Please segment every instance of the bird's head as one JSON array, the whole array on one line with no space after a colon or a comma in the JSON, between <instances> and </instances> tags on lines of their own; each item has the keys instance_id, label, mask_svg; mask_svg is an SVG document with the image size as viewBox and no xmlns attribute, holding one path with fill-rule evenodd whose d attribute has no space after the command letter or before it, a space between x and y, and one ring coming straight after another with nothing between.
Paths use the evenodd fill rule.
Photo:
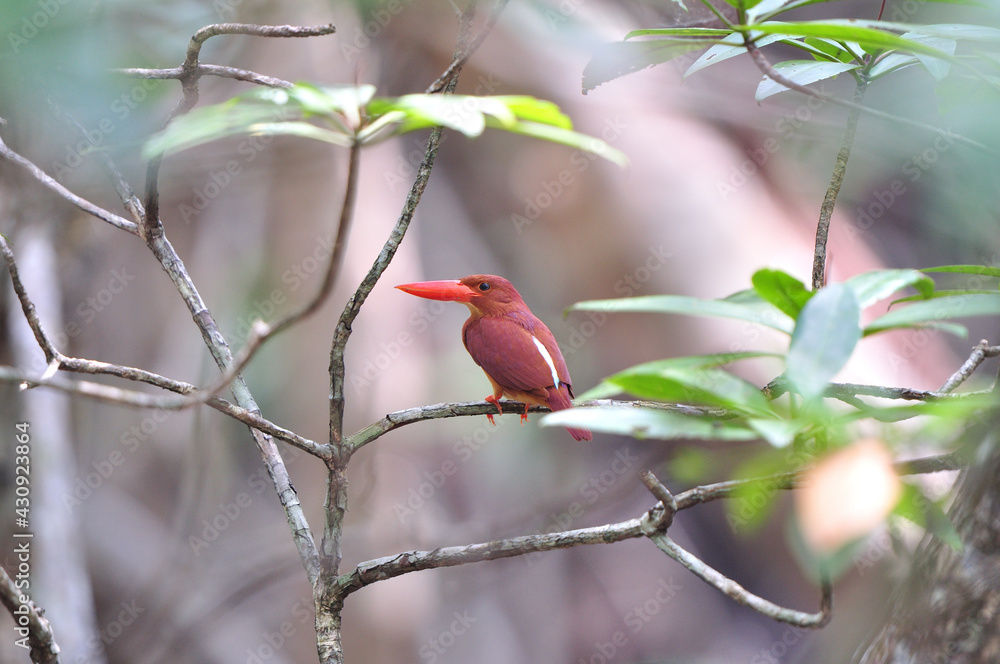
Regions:
<instances>
[{"instance_id":1,"label":"bird's head","mask_svg":"<svg viewBox=\"0 0 1000 664\"><path fill-rule=\"evenodd\" d=\"M473 315L497 315L524 307L524 302L519 294L509 281L499 276L479 274L471 275L459 280L428 281L399 285L395 287L410 294L428 299L466 303Z\"/></svg>"}]
</instances>

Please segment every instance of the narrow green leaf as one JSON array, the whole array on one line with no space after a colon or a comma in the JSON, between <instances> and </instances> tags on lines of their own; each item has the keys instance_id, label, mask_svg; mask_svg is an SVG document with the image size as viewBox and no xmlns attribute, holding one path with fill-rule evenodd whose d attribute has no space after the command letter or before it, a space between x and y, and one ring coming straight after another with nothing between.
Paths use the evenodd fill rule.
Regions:
<instances>
[{"instance_id":1,"label":"narrow green leaf","mask_svg":"<svg viewBox=\"0 0 1000 664\"><path fill-rule=\"evenodd\" d=\"M917 64L920 62L914 55L903 53L888 53L882 57L868 70L868 74L871 79L876 79L889 73Z\"/></svg>"},{"instance_id":2,"label":"narrow green leaf","mask_svg":"<svg viewBox=\"0 0 1000 664\"><path fill-rule=\"evenodd\" d=\"M719 368L686 368L674 367L651 371L648 366L643 369L634 368L611 377L606 380L622 387L637 397L667 402L720 407L748 414L766 416L772 414L768 400L756 386Z\"/></svg>"},{"instance_id":3,"label":"narrow green leaf","mask_svg":"<svg viewBox=\"0 0 1000 664\"><path fill-rule=\"evenodd\" d=\"M918 295L899 298L890 303L894 306L898 304L933 299L972 294L993 294L997 293L997 289L937 289L930 296Z\"/></svg>"},{"instance_id":4,"label":"narrow green leaf","mask_svg":"<svg viewBox=\"0 0 1000 664\"><path fill-rule=\"evenodd\" d=\"M993 277L1000 277L1000 268L990 266L978 265L947 265L921 269L922 272L962 273L963 274L976 274Z\"/></svg>"},{"instance_id":5,"label":"narrow green leaf","mask_svg":"<svg viewBox=\"0 0 1000 664\"><path fill-rule=\"evenodd\" d=\"M808 60L789 60L774 64L772 69L794 83L805 86L823 80L836 77L839 73L860 69L861 65L848 63ZM758 86L754 99L759 102L771 96L789 89L784 85L765 75Z\"/></svg>"},{"instance_id":6,"label":"narrow green leaf","mask_svg":"<svg viewBox=\"0 0 1000 664\"><path fill-rule=\"evenodd\" d=\"M731 421L719 421L704 417L698 417L646 408L634 407L588 408L579 407L559 411L543 416L540 421L543 426L553 426L586 428L596 432L628 436L641 439L694 439L739 441L756 439L758 435L753 431Z\"/></svg>"},{"instance_id":7,"label":"narrow green leaf","mask_svg":"<svg viewBox=\"0 0 1000 664\"><path fill-rule=\"evenodd\" d=\"M934 282L919 271L908 269L896 269L894 270L878 270L860 274L850 278L844 283L854 291L860 307L864 309L906 287L912 286L920 292L922 298L931 297L934 291Z\"/></svg>"},{"instance_id":8,"label":"narrow green leaf","mask_svg":"<svg viewBox=\"0 0 1000 664\"><path fill-rule=\"evenodd\" d=\"M962 295L956 295L916 302L890 311L877 319L865 328L866 335L890 329L909 327L937 327L954 333L956 328L964 330L961 326L949 323L951 319L959 318L1000 315L1000 293L969 293Z\"/></svg>"},{"instance_id":9,"label":"narrow green leaf","mask_svg":"<svg viewBox=\"0 0 1000 664\"><path fill-rule=\"evenodd\" d=\"M715 464L715 457L705 450L695 447L682 446L675 451L669 461L669 475L677 481L689 484L696 484L704 481Z\"/></svg>"},{"instance_id":10,"label":"narrow green leaf","mask_svg":"<svg viewBox=\"0 0 1000 664\"><path fill-rule=\"evenodd\" d=\"M572 306L570 310L597 311L608 313L632 312L651 313L668 313L699 316L737 319L768 327L790 334L793 329L793 321L786 315L767 302L737 302L722 300L708 300L687 296L665 295L657 295L618 299L580 302Z\"/></svg>"},{"instance_id":11,"label":"narrow green leaf","mask_svg":"<svg viewBox=\"0 0 1000 664\"><path fill-rule=\"evenodd\" d=\"M915 485L905 482L903 486L903 493L893 513L918 525L940 539L956 551L962 551L964 547L961 537L939 503L929 498Z\"/></svg>"},{"instance_id":12,"label":"narrow green leaf","mask_svg":"<svg viewBox=\"0 0 1000 664\"><path fill-rule=\"evenodd\" d=\"M622 394L625 391L619 386L606 381L603 381L581 394L577 395L575 400L579 402L593 400L608 398Z\"/></svg>"},{"instance_id":13,"label":"narrow green leaf","mask_svg":"<svg viewBox=\"0 0 1000 664\"><path fill-rule=\"evenodd\" d=\"M953 56L957 47L957 42L953 39L940 36L922 34L917 32L907 32L902 35L903 38L922 43ZM915 56L930 74L938 81L942 80L949 74L951 64L934 57L929 57L918 52Z\"/></svg>"},{"instance_id":14,"label":"narrow green leaf","mask_svg":"<svg viewBox=\"0 0 1000 664\"><path fill-rule=\"evenodd\" d=\"M791 444L796 436L805 425L802 421L771 418L751 418L747 420L748 426L755 431L765 440L774 447L778 449L784 448Z\"/></svg>"},{"instance_id":15,"label":"narrow green leaf","mask_svg":"<svg viewBox=\"0 0 1000 664\"><path fill-rule=\"evenodd\" d=\"M792 23L773 21L746 26L739 26L739 29L754 30L769 34L782 34L786 36L795 36L825 38L840 42L858 42L867 52L882 49L892 49L931 56L947 61L955 61L954 56L915 40L907 39L889 31L890 23L852 19L832 19L830 20ZM922 33L925 26L907 25L907 31L920 26Z\"/></svg>"},{"instance_id":16,"label":"narrow green leaf","mask_svg":"<svg viewBox=\"0 0 1000 664\"><path fill-rule=\"evenodd\" d=\"M512 133L519 134L569 146L601 157L623 168L628 168L628 158L624 153L600 139L558 127L534 122L520 121L508 126L494 125L493 119L487 118L487 125L504 129Z\"/></svg>"},{"instance_id":17,"label":"narrow green leaf","mask_svg":"<svg viewBox=\"0 0 1000 664\"><path fill-rule=\"evenodd\" d=\"M674 28L668 28L646 29L635 30L627 33L624 39L628 40L638 37L694 37L711 38L724 37L728 35L733 34L731 30L726 29L697 27L678 27Z\"/></svg>"},{"instance_id":18,"label":"narrow green leaf","mask_svg":"<svg viewBox=\"0 0 1000 664\"><path fill-rule=\"evenodd\" d=\"M848 361L860 337L860 309L854 291L844 284L831 284L816 293L803 308L797 320L788 351L786 376L794 384L805 399L810 400L820 396L835 375Z\"/></svg>"},{"instance_id":19,"label":"narrow green leaf","mask_svg":"<svg viewBox=\"0 0 1000 664\"><path fill-rule=\"evenodd\" d=\"M683 74L684 79L700 70L723 61L746 53L743 35L737 32L731 32L718 43L706 50ZM782 35L763 35L755 43L759 48L781 40Z\"/></svg>"},{"instance_id":20,"label":"narrow green leaf","mask_svg":"<svg viewBox=\"0 0 1000 664\"><path fill-rule=\"evenodd\" d=\"M582 87L585 94L602 84L631 73L669 61L693 50L698 50L718 43L719 38L661 38L656 40L618 42L604 45L594 55L585 67L583 72Z\"/></svg>"},{"instance_id":21,"label":"narrow green leaf","mask_svg":"<svg viewBox=\"0 0 1000 664\"><path fill-rule=\"evenodd\" d=\"M755 291L764 299L792 318L797 318L802 308L809 300L813 296L813 292L808 290L801 281L783 271L770 269L757 270L752 277L752 283Z\"/></svg>"}]
</instances>

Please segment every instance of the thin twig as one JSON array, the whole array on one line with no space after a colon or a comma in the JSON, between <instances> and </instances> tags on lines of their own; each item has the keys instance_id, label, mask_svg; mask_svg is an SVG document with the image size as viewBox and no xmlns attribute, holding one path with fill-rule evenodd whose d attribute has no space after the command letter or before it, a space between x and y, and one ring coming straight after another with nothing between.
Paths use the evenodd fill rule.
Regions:
<instances>
[{"instance_id":1,"label":"thin twig","mask_svg":"<svg viewBox=\"0 0 1000 664\"><path fill-rule=\"evenodd\" d=\"M172 68L151 69L147 68L122 68L111 71L127 76L136 78L156 80L180 80L190 75L205 76L213 76L237 80L267 87L282 88L289 88L293 86L292 82L282 79L235 67L199 63L190 70L185 70L183 66Z\"/></svg>"},{"instance_id":2,"label":"thin twig","mask_svg":"<svg viewBox=\"0 0 1000 664\"><path fill-rule=\"evenodd\" d=\"M35 605L34 601L21 602L25 592L17 586L4 568L0 566L0 601L13 617L18 626L16 630L17 635L25 639L30 648L30 659L36 664L59 664L60 649L56 642L50 623L44 616L44 611Z\"/></svg>"},{"instance_id":3,"label":"thin twig","mask_svg":"<svg viewBox=\"0 0 1000 664\"><path fill-rule=\"evenodd\" d=\"M425 90L426 94L438 93L442 91L468 61L468 60L479 48L493 29L510 0L497 0L483 27L460 58L455 58L444 72Z\"/></svg>"},{"instance_id":4,"label":"thin twig","mask_svg":"<svg viewBox=\"0 0 1000 664\"><path fill-rule=\"evenodd\" d=\"M140 235L137 224L100 207L73 193L29 160L12 150L0 138L0 157L5 159L27 170L34 179L62 198L83 211L116 227L135 235Z\"/></svg>"},{"instance_id":5,"label":"thin twig","mask_svg":"<svg viewBox=\"0 0 1000 664\"><path fill-rule=\"evenodd\" d=\"M826 283L827 245L830 225L836 201L842 185L851 152L861 111L854 107L849 113L842 145L838 153L827 190L821 207L816 233L812 272L812 288L815 292L824 287ZM865 77L858 77L854 95L854 102L860 109L868 83Z\"/></svg>"},{"instance_id":6,"label":"thin twig","mask_svg":"<svg viewBox=\"0 0 1000 664\"><path fill-rule=\"evenodd\" d=\"M947 394L951 392L971 377L972 374L986 358L995 357L1000 355L1000 346L990 346L988 341L984 339L975 347L969 357L955 373L939 388L938 393Z\"/></svg>"},{"instance_id":7,"label":"thin twig","mask_svg":"<svg viewBox=\"0 0 1000 664\"><path fill-rule=\"evenodd\" d=\"M414 572L585 545L616 542L646 536L693 572L738 601L776 619L806 627L820 627L828 621L832 605L832 592L826 575L821 580L821 609L819 614L807 614L780 607L753 595L675 544L655 524L664 522L664 499L671 513L711 501L733 497L748 487L763 484L774 490L789 490L800 486L804 470L759 478L730 481L696 487L674 497L653 477L646 484L659 485L653 493L662 501L638 518L596 527L517 537L463 546L445 547L427 551L408 551L362 563L337 579L337 597L341 600L352 592L376 582ZM959 469L962 465L959 455L947 454L898 463L894 466L899 474L917 474Z\"/></svg>"},{"instance_id":8,"label":"thin twig","mask_svg":"<svg viewBox=\"0 0 1000 664\"><path fill-rule=\"evenodd\" d=\"M361 145L355 140L349 151L348 169L343 204L338 222L333 245L321 286L312 298L299 309L263 328L262 335L266 338L278 333L315 312L326 300L333 289L339 274L355 208Z\"/></svg>"},{"instance_id":9,"label":"thin twig","mask_svg":"<svg viewBox=\"0 0 1000 664\"><path fill-rule=\"evenodd\" d=\"M406 425L426 420L465 416L496 414L498 405L503 413L524 414L526 406L529 413L546 413L551 412L548 407L524 404L516 401L502 400L497 404L483 401L434 404L397 411L388 414L378 421L346 438L344 447L352 453L361 447L376 440L385 434ZM625 407L648 408L671 411L687 415L725 417L728 413L722 409L644 401L627 401L608 399L580 401L576 406L597 408L606 407Z\"/></svg>"},{"instance_id":10,"label":"thin twig","mask_svg":"<svg viewBox=\"0 0 1000 664\"><path fill-rule=\"evenodd\" d=\"M823 584L823 598L820 613L810 614L780 606L752 593L733 580L722 574L677 544L665 534L657 534L650 538L658 548L707 583L741 604L775 620L804 628L819 628L827 624L832 617L832 595L828 579Z\"/></svg>"}]
</instances>

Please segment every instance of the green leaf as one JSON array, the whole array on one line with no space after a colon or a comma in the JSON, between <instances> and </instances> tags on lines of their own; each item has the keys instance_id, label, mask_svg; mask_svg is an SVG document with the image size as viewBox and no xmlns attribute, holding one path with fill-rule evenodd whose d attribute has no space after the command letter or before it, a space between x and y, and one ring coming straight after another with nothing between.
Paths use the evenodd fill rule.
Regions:
<instances>
[{"instance_id":1,"label":"green leaf","mask_svg":"<svg viewBox=\"0 0 1000 664\"><path fill-rule=\"evenodd\" d=\"M694 73L714 64L746 53L743 35L737 32L731 32L718 43L706 50L683 74L683 78L687 78ZM766 35L755 41L758 48L782 40L782 35Z\"/></svg>"},{"instance_id":2,"label":"green leaf","mask_svg":"<svg viewBox=\"0 0 1000 664\"><path fill-rule=\"evenodd\" d=\"M633 437L643 439L674 439L739 440L752 440L758 437L756 433L732 421L718 421L710 418L684 415L655 409L623 406L624 407L594 408L576 407L544 415L540 421L543 426L552 426L585 428L599 432Z\"/></svg>"},{"instance_id":3,"label":"green leaf","mask_svg":"<svg viewBox=\"0 0 1000 664\"><path fill-rule=\"evenodd\" d=\"M902 35L903 38L919 42L953 56L957 47L957 42L953 39L940 36L928 35L915 32L907 32ZM918 52L915 56L930 74L938 81L942 80L949 74L951 64L934 57L929 57Z\"/></svg>"},{"instance_id":4,"label":"green leaf","mask_svg":"<svg viewBox=\"0 0 1000 664\"><path fill-rule=\"evenodd\" d=\"M831 284L816 293L803 308L797 320L788 351L786 376L794 384L801 395L807 400L821 396L835 374L840 371L849 359L861 335L859 326L860 312L858 301L852 289L844 284Z\"/></svg>"},{"instance_id":5,"label":"green leaf","mask_svg":"<svg viewBox=\"0 0 1000 664\"><path fill-rule=\"evenodd\" d=\"M605 381L603 381L595 386L580 394L575 399L575 401L585 401L610 398L621 394L625 391L619 386Z\"/></svg>"},{"instance_id":6,"label":"green leaf","mask_svg":"<svg viewBox=\"0 0 1000 664\"><path fill-rule=\"evenodd\" d=\"M942 508L940 503L929 498L915 485L904 481L902 496L893 513L910 521L925 529L930 533L940 539L956 551L960 552L965 548L961 537Z\"/></svg>"},{"instance_id":7,"label":"green leaf","mask_svg":"<svg viewBox=\"0 0 1000 664\"><path fill-rule=\"evenodd\" d=\"M718 28L690 27L677 27L673 28L642 29L632 31L626 34L625 41L638 37L698 37L710 39L723 37L733 34L731 30Z\"/></svg>"},{"instance_id":8,"label":"green leaf","mask_svg":"<svg viewBox=\"0 0 1000 664\"><path fill-rule=\"evenodd\" d=\"M756 386L719 368L694 368L665 366L656 370L646 364L617 374L606 380L622 387L637 397L675 403L715 406L748 414L768 416L772 414L768 400Z\"/></svg>"},{"instance_id":9,"label":"green leaf","mask_svg":"<svg viewBox=\"0 0 1000 664\"><path fill-rule=\"evenodd\" d=\"M917 295L895 299L891 304L893 305L910 302L921 301L932 299L937 299L960 295L977 294L993 294L997 293L997 289L937 289L930 296Z\"/></svg>"},{"instance_id":10,"label":"green leaf","mask_svg":"<svg viewBox=\"0 0 1000 664\"><path fill-rule=\"evenodd\" d=\"M862 65L849 63L807 60L789 60L774 64L773 69L792 82L805 86L823 80L836 77L840 73L860 69ZM758 87L754 99L759 102L773 95L789 89L784 85L765 75Z\"/></svg>"},{"instance_id":11,"label":"green leaf","mask_svg":"<svg viewBox=\"0 0 1000 664\"><path fill-rule=\"evenodd\" d=\"M780 270L764 269L756 271L752 278L752 285L761 298L769 302L793 319L797 318L802 308L809 300L813 296L813 292L809 291L800 280Z\"/></svg>"},{"instance_id":12,"label":"green leaf","mask_svg":"<svg viewBox=\"0 0 1000 664\"><path fill-rule=\"evenodd\" d=\"M913 286L920 292L922 298L931 297L934 292L934 282L919 271L908 269L897 269L895 270L878 270L860 274L850 278L844 283L854 291L860 307L864 309L906 287Z\"/></svg>"},{"instance_id":13,"label":"green leaf","mask_svg":"<svg viewBox=\"0 0 1000 664\"><path fill-rule=\"evenodd\" d=\"M582 86L584 94L607 82L628 74L669 61L691 51L701 49L718 43L718 38L665 38L643 41L629 41L606 44L598 50L584 68Z\"/></svg>"},{"instance_id":14,"label":"green leaf","mask_svg":"<svg viewBox=\"0 0 1000 664\"><path fill-rule=\"evenodd\" d=\"M607 313L633 312L650 313L665 313L737 319L768 327L790 334L793 328L793 321L769 303L758 300L753 302L738 302L723 300L707 300L694 297L670 295L656 295L619 299L587 301L572 305L571 310L596 311Z\"/></svg>"},{"instance_id":15,"label":"green leaf","mask_svg":"<svg viewBox=\"0 0 1000 664\"><path fill-rule=\"evenodd\" d=\"M370 100L376 89L370 85L321 87L299 82L290 88L263 88L244 93L222 103L199 108L176 118L165 128L149 139L143 149L143 157L149 159L169 151L179 151L235 135L284 134L302 136L342 145L350 145L352 139L344 122L356 127L360 122L360 108ZM324 118L329 126L310 129L302 120L314 116ZM293 123L288 127L281 127L286 123Z\"/></svg>"},{"instance_id":16,"label":"green leaf","mask_svg":"<svg viewBox=\"0 0 1000 664\"><path fill-rule=\"evenodd\" d=\"M739 26L737 29L754 30L769 34L781 34L787 37L795 36L825 38L840 42L856 42L868 52L892 49L931 56L947 61L956 60L952 55L912 39L906 39L889 31L889 26L898 25L875 21L866 21L855 19L830 19L832 20L790 23L773 21L746 26ZM904 30L911 31L917 27L921 28L920 32L926 34L921 26L906 25Z\"/></svg>"},{"instance_id":17,"label":"green leaf","mask_svg":"<svg viewBox=\"0 0 1000 664\"><path fill-rule=\"evenodd\" d=\"M765 440L774 447L779 449L784 448L791 444L796 436L807 423L797 420L776 419L768 418L749 418L747 422L748 426L755 431Z\"/></svg>"},{"instance_id":18,"label":"green leaf","mask_svg":"<svg viewBox=\"0 0 1000 664\"><path fill-rule=\"evenodd\" d=\"M921 269L922 272L960 273L963 274L975 274L993 277L1000 277L1000 268L980 265L947 265Z\"/></svg>"},{"instance_id":19,"label":"green leaf","mask_svg":"<svg viewBox=\"0 0 1000 664\"><path fill-rule=\"evenodd\" d=\"M887 74L919 63L920 61L914 55L903 53L889 53L878 59L876 63L868 70L868 76L872 79L876 79Z\"/></svg>"},{"instance_id":20,"label":"green leaf","mask_svg":"<svg viewBox=\"0 0 1000 664\"><path fill-rule=\"evenodd\" d=\"M715 464L715 458L705 450L695 447L680 447L673 455L669 462L669 468L670 476L681 483L694 484L704 481Z\"/></svg>"},{"instance_id":21,"label":"green leaf","mask_svg":"<svg viewBox=\"0 0 1000 664\"><path fill-rule=\"evenodd\" d=\"M851 62L854 58L853 54L836 41L827 39L807 37L802 39L804 44L814 49L825 56L829 60L841 62Z\"/></svg>"},{"instance_id":22,"label":"green leaf","mask_svg":"<svg viewBox=\"0 0 1000 664\"><path fill-rule=\"evenodd\" d=\"M779 455L775 449L767 453L757 454L739 466L734 473L736 479L745 480L755 480L736 485L732 499L725 501L728 522L738 531L746 533L751 532L762 524L772 511L777 496L783 492L776 487L773 480L762 479L790 470L786 459L787 453L783 452Z\"/></svg>"},{"instance_id":23,"label":"green leaf","mask_svg":"<svg viewBox=\"0 0 1000 664\"><path fill-rule=\"evenodd\" d=\"M946 321L958 318L1000 315L1000 293L968 293L915 302L895 309L878 318L866 327L864 333L868 335L890 329L909 327L934 327L954 333L958 330L964 332L964 327Z\"/></svg>"},{"instance_id":24,"label":"green leaf","mask_svg":"<svg viewBox=\"0 0 1000 664\"><path fill-rule=\"evenodd\" d=\"M496 126L512 133L524 135L575 148L603 158L622 168L628 168L628 158L624 153L600 139L558 127L534 122L520 121L508 126ZM487 126L495 126L493 121L487 118Z\"/></svg>"}]
</instances>

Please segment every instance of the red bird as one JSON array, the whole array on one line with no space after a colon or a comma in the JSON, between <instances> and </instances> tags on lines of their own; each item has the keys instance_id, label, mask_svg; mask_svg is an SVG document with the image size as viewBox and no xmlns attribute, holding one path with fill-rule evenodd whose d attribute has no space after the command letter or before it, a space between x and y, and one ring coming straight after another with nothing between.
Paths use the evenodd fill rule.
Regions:
<instances>
[{"instance_id":1,"label":"red bird","mask_svg":"<svg viewBox=\"0 0 1000 664\"><path fill-rule=\"evenodd\" d=\"M485 372L493 387L493 395L485 397L503 413L497 401L503 396L527 404L520 420L527 421L528 404L544 406L554 411L570 408L573 395L570 376L562 354L550 330L532 314L515 288L504 278L492 275L472 275L459 280L434 281L405 284L396 287L404 292L428 299L461 302L470 308L471 315L462 328L463 342L473 359ZM567 428L575 440L592 440L591 432L585 429ZM493 423L493 415L488 415L489 421Z\"/></svg>"}]
</instances>

